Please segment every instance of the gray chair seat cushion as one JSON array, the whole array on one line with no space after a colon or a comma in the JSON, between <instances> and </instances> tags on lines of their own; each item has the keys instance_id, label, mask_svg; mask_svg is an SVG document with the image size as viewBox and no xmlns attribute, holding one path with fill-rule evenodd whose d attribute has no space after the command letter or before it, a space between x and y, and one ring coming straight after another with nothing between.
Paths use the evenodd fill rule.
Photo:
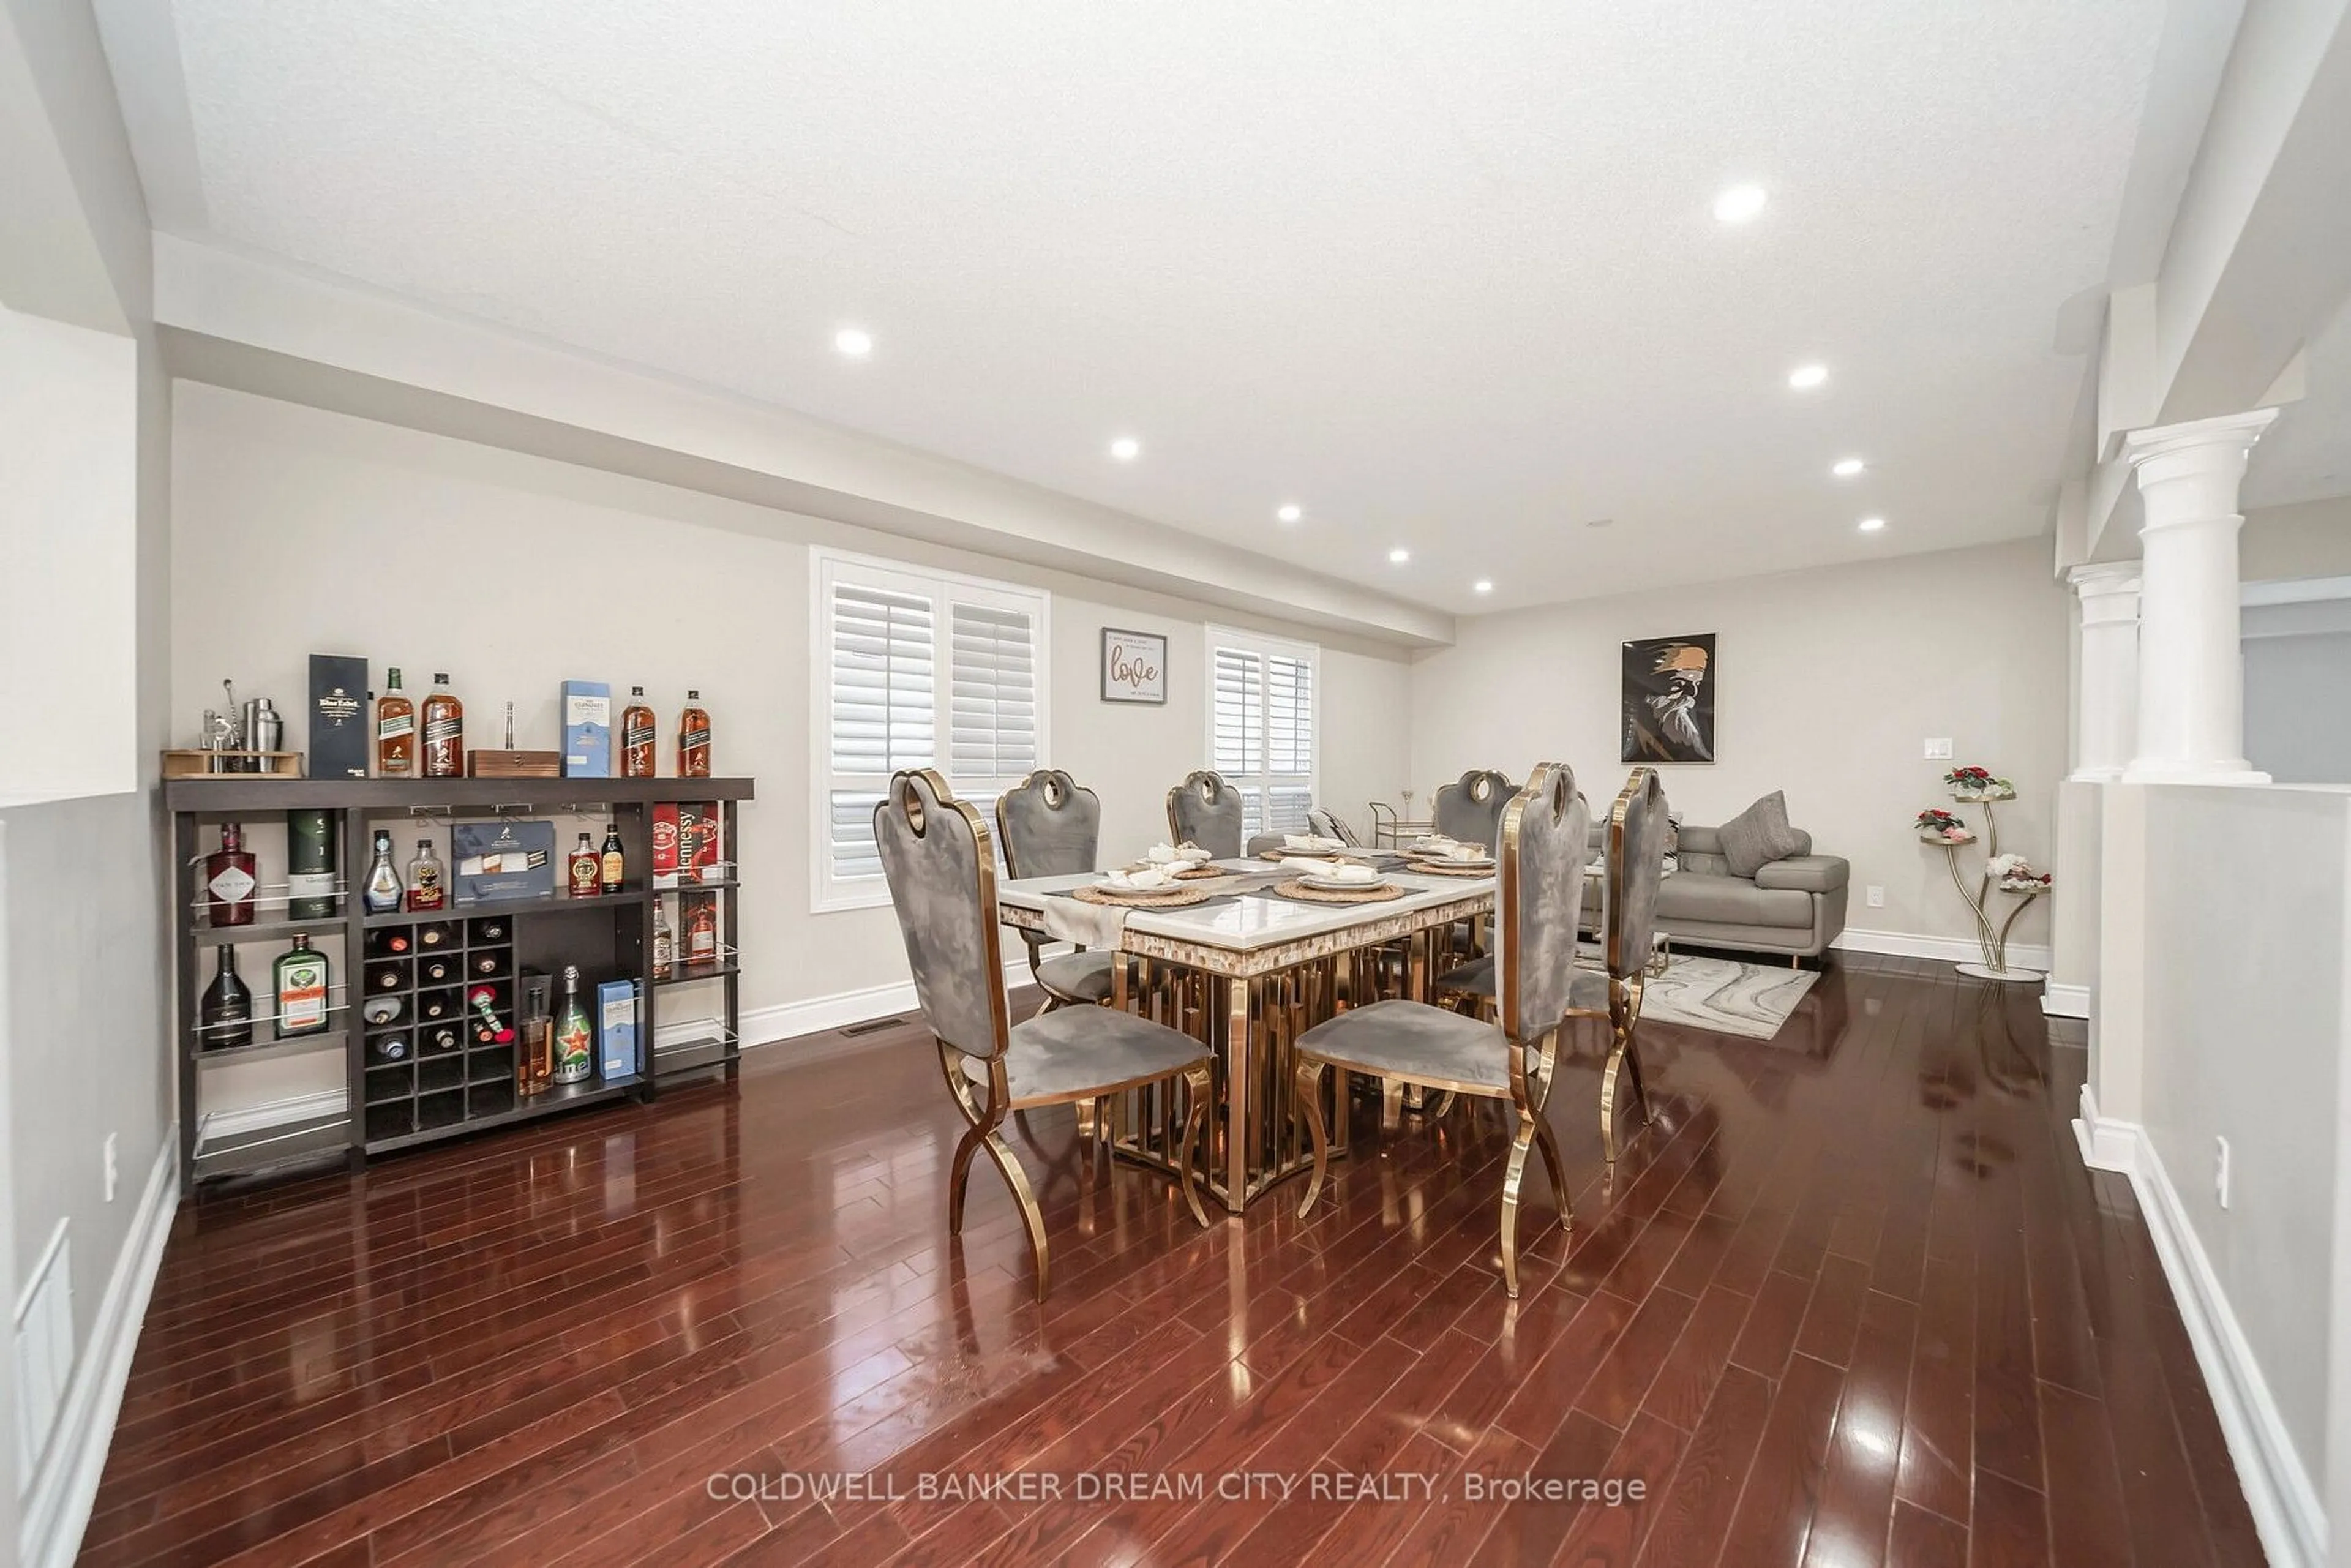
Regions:
<instances>
[{"instance_id":1,"label":"gray chair seat cushion","mask_svg":"<svg viewBox=\"0 0 2351 1568\"><path fill-rule=\"evenodd\" d=\"M1111 998L1113 980L1113 954L1104 949L1054 955L1041 959L1037 967L1037 981L1050 995L1068 1002L1099 1003Z\"/></svg>"},{"instance_id":2,"label":"gray chair seat cushion","mask_svg":"<svg viewBox=\"0 0 2351 1568\"><path fill-rule=\"evenodd\" d=\"M1489 955L1471 960L1437 977L1435 988L1489 998L1495 997L1495 958ZM1603 972L1578 967L1572 980L1568 1006L1572 1009L1604 1011L1607 1006L1606 977Z\"/></svg>"},{"instance_id":3,"label":"gray chair seat cushion","mask_svg":"<svg viewBox=\"0 0 2351 1568\"><path fill-rule=\"evenodd\" d=\"M1507 1038L1499 1026L1460 1013L1404 999L1390 998L1344 1012L1304 1032L1298 1040L1299 1051L1359 1071L1429 1082L1458 1084L1498 1094L1508 1092Z\"/></svg>"},{"instance_id":4,"label":"gray chair seat cushion","mask_svg":"<svg viewBox=\"0 0 2351 1568\"><path fill-rule=\"evenodd\" d=\"M1043 1014L1011 1027L1006 1061L1008 1089L1014 1104L1066 1099L1112 1086L1173 1073L1210 1058L1208 1048L1177 1030L1128 1014L1100 1008L1071 1008ZM987 1080L987 1065L984 1058L966 1057L966 1073L981 1083Z\"/></svg>"},{"instance_id":5,"label":"gray chair seat cushion","mask_svg":"<svg viewBox=\"0 0 2351 1568\"><path fill-rule=\"evenodd\" d=\"M1792 888L1765 888L1746 878L1685 872L1662 883L1657 897L1656 915L1667 921L1751 926L1808 928L1813 923L1813 894Z\"/></svg>"}]
</instances>

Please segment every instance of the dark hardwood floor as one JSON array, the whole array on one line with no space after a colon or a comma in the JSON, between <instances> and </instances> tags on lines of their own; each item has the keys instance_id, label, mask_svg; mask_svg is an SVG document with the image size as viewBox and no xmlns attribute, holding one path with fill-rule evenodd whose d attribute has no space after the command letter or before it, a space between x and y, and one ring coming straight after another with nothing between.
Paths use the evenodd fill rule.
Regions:
<instances>
[{"instance_id":1,"label":"dark hardwood floor","mask_svg":"<svg viewBox=\"0 0 2351 1568\"><path fill-rule=\"evenodd\" d=\"M162 1265L83 1553L93 1563L1386 1563L2236 1564L2262 1560L2218 1426L2127 1184L2082 1169L2068 1130L2085 1053L2050 1043L2030 989L1981 988L1929 964L1855 958L1829 970L1775 1043L1652 1025L1644 1030L1659 1114L1609 1181L1600 1159L1591 1061L1569 1066L1552 1107L1575 1187L1573 1237L1562 1236L1538 1166L1528 1175L1523 1298L1502 1294L1494 1231L1504 1132L1489 1109L1381 1136L1372 1117L1312 1219L1292 1218L1296 1191L1202 1234L1165 1181L1129 1168L1082 1180L1066 1113L1035 1118L1040 1149L1016 1141L1048 1212L1055 1290L1037 1306L1014 1207L983 1164L959 1250L945 1234L945 1169L959 1127L925 1040L909 1024L864 1053L795 1069L787 1048L757 1054L739 1080L336 1175L185 1206ZM1639 1501L1473 1496L1473 1480L1639 1481ZM1025 1473L1064 1490L925 1500L918 1479ZM1084 1475L1204 1479L1200 1496L1076 1497ZM868 1476L869 1495L811 1500L786 1477ZM1316 1492L1315 1471L1385 1486L1387 1498Z\"/></svg>"}]
</instances>

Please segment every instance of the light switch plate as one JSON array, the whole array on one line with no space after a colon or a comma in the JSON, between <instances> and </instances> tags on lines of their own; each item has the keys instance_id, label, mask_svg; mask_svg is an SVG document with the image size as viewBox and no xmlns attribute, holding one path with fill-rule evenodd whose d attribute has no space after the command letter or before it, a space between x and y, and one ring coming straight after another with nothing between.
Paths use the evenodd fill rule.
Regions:
<instances>
[{"instance_id":1,"label":"light switch plate","mask_svg":"<svg viewBox=\"0 0 2351 1568\"><path fill-rule=\"evenodd\" d=\"M1885 888L1879 884L1869 884L1866 888L1866 907L1880 908L1885 906Z\"/></svg>"},{"instance_id":2,"label":"light switch plate","mask_svg":"<svg viewBox=\"0 0 2351 1568\"><path fill-rule=\"evenodd\" d=\"M1929 737L1924 741L1924 758L1928 760L1949 760L1953 758L1952 740L1949 737Z\"/></svg>"}]
</instances>

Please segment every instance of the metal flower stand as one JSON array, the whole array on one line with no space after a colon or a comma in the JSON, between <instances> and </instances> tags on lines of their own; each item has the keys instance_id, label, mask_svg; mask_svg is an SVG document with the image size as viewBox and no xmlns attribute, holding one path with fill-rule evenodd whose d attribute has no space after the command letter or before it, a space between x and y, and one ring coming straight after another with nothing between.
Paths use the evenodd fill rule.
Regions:
<instances>
[{"instance_id":1,"label":"metal flower stand","mask_svg":"<svg viewBox=\"0 0 2351 1568\"><path fill-rule=\"evenodd\" d=\"M1986 861L1971 888L1960 867L1960 850L1977 840L1971 832L1957 838L1921 828L1921 841L1943 849L1954 884L1974 918L1984 962L1958 964L1959 973L1974 977L2008 982L2037 982L2045 978L2044 972L2010 966L2006 949L2011 932L2027 907L2051 889L2048 882L2036 878L1995 878L1991 868L2000 859L1995 804L2016 798L2012 787L1980 790L1953 790L1954 803L1981 805L1984 815L1983 844ZM2015 902L1995 924L1996 912L1989 904L1994 890L2008 895Z\"/></svg>"}]
</instances>

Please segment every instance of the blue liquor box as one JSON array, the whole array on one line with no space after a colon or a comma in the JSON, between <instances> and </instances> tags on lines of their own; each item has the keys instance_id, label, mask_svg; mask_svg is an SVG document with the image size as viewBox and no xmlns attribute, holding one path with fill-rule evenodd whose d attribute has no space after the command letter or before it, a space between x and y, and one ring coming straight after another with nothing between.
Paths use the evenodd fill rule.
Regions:
<instances>
[{"instance_id":1,"label":"blue liquor box","mask_svg":"<svg viewBox=\"0 0 2351 1568\"><path fill-rule=\"evenodd\" d=\"M454 904L465 906L491 900L554 897L556 883L555 827L552 822L499 820L486 821L457 821L450 824Z\"/></svg>"},{"instance_id":2,"label":"blue liquor box","mask_svg":"<svg viewBox=\"0 0 2351 1568\"><path fill-rule=\"evenodd\" d=\"M612 778L611 687L607 683L566 681L561 685L560 702L562 727L562 773L564 777Z\"/></svg>"},{"instance_id":3,"label":"blue liquor box","mask_svg":"<svg viewBox=\"0 0 2351 1568\"><path fill-rule=\"evenodd\" d=\"M635 1075L640 1071L638 986L632 979L603 981L597 986L597 1046L600 1076L608 1081Z\"/></svg>"}]
</instances>

